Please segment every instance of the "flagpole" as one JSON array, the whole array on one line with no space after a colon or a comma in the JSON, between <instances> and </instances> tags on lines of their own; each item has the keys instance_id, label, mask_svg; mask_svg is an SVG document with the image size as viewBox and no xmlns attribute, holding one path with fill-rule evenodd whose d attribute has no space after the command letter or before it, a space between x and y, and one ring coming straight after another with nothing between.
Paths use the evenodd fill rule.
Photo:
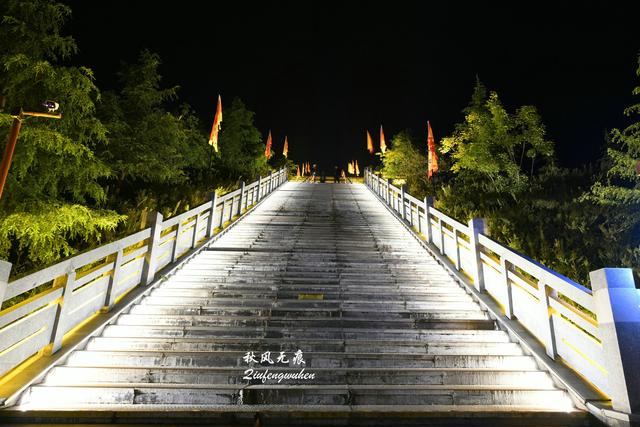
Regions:
<instances>
[{"instance_id":1,"label":"flagpole","mask_svg":"<svg viewBox=\"0 0 640 427\"><path fill-rule=\"evenodd\" d=\"M217 143L218 145L218 133L220 129L220 125L222 121L222 109L221 96L219 95L211 133L208 142L211 147L210 152L209 172L210 178L210 184L212 188L214 187L213 160L214 154L213 152L218 150Z\"/></svg>"},{"instance_id":2,"label":"flagpole","mask_svg":"<svg viewBox=\"0 0 640 427\"><path fill-rule=\"evenodd\" d=\"M213 145L210 144L210 159L209 166L210 184L213 189L213 180L214 182L213 171L212 167L213 165L213 152L214 150Z\"/></svg>"}]
</instances>

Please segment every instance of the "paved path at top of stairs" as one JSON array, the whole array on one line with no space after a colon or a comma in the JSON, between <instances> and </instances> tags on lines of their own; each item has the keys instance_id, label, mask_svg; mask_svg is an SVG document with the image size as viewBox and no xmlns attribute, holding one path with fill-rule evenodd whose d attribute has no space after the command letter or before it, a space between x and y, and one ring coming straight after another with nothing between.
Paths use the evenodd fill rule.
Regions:
<instances>
[{"instance_id":1,"label":"paved path at top of stairs","mask_svg":"<svg viewBox=\"0 0 640 427\"><path fill-rule=\"evenodd\" d=\"M525 354L422 247L363 185L289 183L265 200L254 212L134 305L60 365L53 368L42 383L31 387L23 396L19 410L73 410L154 411L207 410L219 413L269 413L283 422L292 412L344 414L336 419L357 419L357 414L393 413L400 418L409 414L458 413L474 418L486 413L506 415L522 414L515 424L526 425L532 414L546 414L531 425L578 425L585 421L572 407L565 392L555 387L548 373L539 370L533 358ZM247 352L252 352L258 363L246 362ZM259 377L268 370L272 379ZM251 381L243 378L251 368ZM259 360L268 355L273 363Z\"/></svg>"}]
</instances>

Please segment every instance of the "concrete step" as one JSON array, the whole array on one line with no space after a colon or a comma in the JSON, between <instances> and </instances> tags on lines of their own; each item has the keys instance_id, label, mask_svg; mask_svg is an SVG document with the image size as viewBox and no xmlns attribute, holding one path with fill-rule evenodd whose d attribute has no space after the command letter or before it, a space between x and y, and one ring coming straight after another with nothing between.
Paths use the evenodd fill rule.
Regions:
<instances>
[{"instance_id":1,"label":"concrete step","mask_svg":"<svg viewBox=\"0 0 640 427\"><path fill-rule=\"evenodd\" d=\"M206 296L242 293L244 299L256 297L254 295L269 292L277 292L283 295L288 293L295 296L301 293L312 293L323 294L323 298L332 299L339 297L346 300L392 299L405 300L403 299L426 301L436 303L447 301L459 301L474 302L469 294L462 292L450 292L446 289L435 287L427 287L419 289L415 287L398 284L394 286L389 286L385 289L368 286L341 284L337 285L309 284L302 285L298 284L287 285L274 283L268 285L264 284L240 283L236 284L226 283L188 283L183 282L168 284L153 292L152 296L172 296L179 294L186 296L197 296L198 294Z\"/></svg>"},{"instance_id":2,"label":"concrete step","mask_svg":"<svg viewBox=\"0 0 640 427\"><path fill-rule=\"evenodd\" d=\"M163 306L170 305L173 300L174 306L189 307L244 307L257 309L262 308L293 308L302 309L323 307L354 311L367 311L374 310L380 312L391 312L411 310L419 312L422 307L429 307L428 302L418 301L407 301L401 300L397 301L363 300L325 299L312 291L298 294L296 298L252 298L248 297L242 298L193 296L183 296L179 298L172 296L149 296L142 299L141 303L147 305L159 305Z\"/></svg>"},{"instance_id":3,"label":"concrete step","mask_svg":"<svg viewBox=\"0 0 640 427\"><path fill-rule=\"evenodd\" d=\"M426 343L416 343L397 341L381 341L341 340L285 342L281 343L276 340L265 340L266 342L255 340L240 342L217 340L213 342L209 340L183 340L167 342L166 340L133 338L102 338L95 339L87 346L87 350L112 350L119 351L130 350L203 352L212 351L245 351L249 348L255 351L277 351L298 348L304 351L323 352L390 353L454 354L485 355L499 354L504 355L523 355L522 349L518 344L505 342L464 342L438 341Z\"/></svg>"},{"instance_id":4,"label":"concrete step","mask_svg":"<svg viewBox=\"0 0 640 427\"><path fill-rule=\"evenodd\" d=\"M566 409L564 393L562 390L530 387L505 387L492 385L488 388L479 386L425 385L348 385L343 386L329 385L250 385L241 387L224 384L189 385L153 384L115 384L92 386L88 384L79 383L74 385L60 386L33 386L25 402L36 401L59 402L64 395L62 406L72 407L78 403L89 404L112 404L127 405L150 404L189 405L235 405L239 404L266 405L384 405L543 405L549 408Z\"/></svg>"},{"instance_id":5,"label":"concrete step","mask_svg":"<svg viewBox=\"0 0 640 427\"><path fill-rule=\"evenodd\" d=\"M116 423L133 427L145 427L151 423L177 425L200 425L204 418L210 425L223 426L273 426L373 426L396 426L499 427L534 427L583 426L592 425L588 413L568 408L560 411L541 406L523 405L495 406L467 405L311 405L254 405L250 404L234 405L232 414L226 410L227 406L199 405L175 405L164 407L160 413L155 405L101 405L76 404L72 410L23 407L12 408L4 412L5 427L24 427L29 423L40 426L59 427L73 423L96 427L112 426Z\"/></svg>"},{"instance_id":6,"label":"concrete step","mask_svg":"<svg viewBox=\"0 0 640 427\"><path fill-rule=\"evenodd\" d=\"M377 320L404 319L420 318L420 312L407 309L396 309L392 311L382 312L378 310L363 308L357 309L334 307L266 307L262 306L254 307L241 307L225 306L221 307L211 306L174 306L147 304L132 307L128 314L147 315L197 315L220 316L249 316L275 318L327 318L338 317Z\"/></svg>"},{"instance_id":7,"label":"concrete step","mask_svg":"<svg viewBox=\"0 0 640 427\"><path fill-rule=\"evenodd\" d=\"M410 329L380 329L346 328L341 327L316 329L296 328L284 329L270 326L242 327L190 326L174 327L167 327L108 325L103 332L104 337L154 337L177 338L183 337L216 338L226 337L241 340L251 337L258 338L299 339L397 339L423 341L428 338L429 330L450 330L454 329L474 331L480 329L491 330L495 329L493 322L483 321L426 321L419 324L420 328Z\"/></svg>"},{"instance_id":8,"label":"concrete step","mask_svg":"<svg viewBox=\"0 0 640 427\"><path fill-rule=\"evenodd\" d=\"M334 385L340 384L381 385L385 384L428 385L507 385L515 383L533 385L553 389L554 385L546 373L532 370L468 369L445 368L399 369L374 368L312 368L316 376L312 384ZM93 367L58 366L48 374L45 381L48 386L63 386L80 380L84 383L94 385L116 383L183 384L246 384L247 380L242 378L247 375L253 376L247 372L248 367L196 368L179 368ZM255 370L262 372L267 369L274 374L299 372L301 368L282 367L278 366L272 367L260 367ZM295 379L286 382L290 384L304 384L309 381L302 379ZM272 379L265 379L265 384L278 384L277 376Z\"/></svg>"},{"instance_id":9,"label":"concrete step","mask_svg":"<svg viewBox=\"0 0 640 427\"><path fill-rule=\"evenodd\" d=\"M116 321L115 325L148 326L207 326L256 327L267 326L273 328L354 328L364 327L368 328L391 329L405 328L410 329L423 328L423 324L430 321L451 320L458 322L462 319L469 320L483 320L488 317L484 312L455 310L435 311L416 313L410 318L384 319L337 317L320 318L316 317L300 317L296 318L271 316L223 316L209 315L147 314L123 314Z\"/></svg>"}]
</instances>

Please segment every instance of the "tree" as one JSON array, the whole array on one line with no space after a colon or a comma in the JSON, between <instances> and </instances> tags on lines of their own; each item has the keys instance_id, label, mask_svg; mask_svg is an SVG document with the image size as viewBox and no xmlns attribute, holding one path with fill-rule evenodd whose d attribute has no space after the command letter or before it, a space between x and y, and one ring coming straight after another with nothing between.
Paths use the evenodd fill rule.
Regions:
<instances>
[{"instance_id":1,"label":"tree","mask_svg":"<svg viewBox=\"0 0 640 427\"><path fill-rule=\"evenodd\" d=\"M43 99L54 99L60 103L61 120L31 119L25 124L20 135L0 207L0 257L14 262L14 272L55 261L74 252L73 245L90 244L99 241L103 232L114 229L124 218L112 211L103 209L106 195L98 180L110 175L110 168L95 156L94 150L106 143L106 129L95 116L95 103L101 95L94 83L93 74L88 68L64 66L55 63L67 58L78 50L72 37L60 35L62 27L71 12L66 5L42 0L7 0L0 5L3 24L0 28L0 38L4 41L0 47L0 86L7 100L7 111L13 111L22 107L26 110L37 109ZM0 138L6 141L12 117L3 112L0 116Z\"/></svg>"},{"instance_id":2,"label":"tree","mask_svg":"<svg viewBox=\"0 0 640 427\"><path fill-rule=\"evenodd\" d=\"M140 53L137 63L124 65L119 73L121 88L119 92L107 92L99 112L109 132L109 143L100 153L101 157L110 164L113 170L112 180L120 187L126 185L137 188L142 188L157 184L179 184L188 180L187 168L206 168L206 144L202 135L197 129L198 124L188 107L184 107L180 114L170 113L166 108L167 103L176 100L178 87L160 88L161 77L158 71L161 62L158 55L145 50Z\"/></svg>"},{"instance_id":3,"label":"tree","mask_svg":"<svg viewBox=\"0 0 640 427\"><path fill-rule=\"evenodd\" d=\"M583 196L583 200L591 201L602 208L599 213L600 230L607 244L600 252L602 259L603 265L635 267L638 276L640 261L640 175L637 171L637 166L640 159L640 121L637 117L640 113L640 102L625 109L624 114L629 117L636 117L636 121L631 124L623 130L613 129L608 140L607 156L603 164L604 172L603 177L593 184L589 192ZM635 95L640 95L640 86L636 86L631 92ZM640 77L640 55L636 74Z\"/></svg>"},{"instance_id":4,"label":"tree","mask_svg":"<svg viewBox=\"0 0 640 427\"><path fill-rule=\"evenodd\" d=\"M441 140L441 152L448 153L451 163L451 171L458 182L457 189L464 189L464 199L468 208L472 205L483 211L499 208L513 202L523 193L529 190L532 179L541 166L553 162L553 143L545 139L545 129L534 106L521 106L512 115L506 111L495 92L487 93L485 87L478 80L470 104L464 111L465 117L464 122L456 125L454 134Z\"/></svg>"},{"instance_id":5,"label":"tree","mask_svg":"<svg viewBox=\"0 0 640 427\"><path fill-rule=\"evenodd\" d=\"M408 192L413 195L421 198L429 194L433 194L433 188L427 177L427 158L413 145L411 133L405 130L394 136L391 143L391 147L387 149L385 153L382 157L383 167L382 172L384 177L402 181L406 183Z\"/></svg>"},{"instance_id":6,"label":"tree","mask_svg":"<svg viewBox=\"0 0 640 427\"><path fill-rule=\"evenodd\" d=\"M220 154L215 156L214 170L218 179L225 182L240 180L251 181L255 179L257 175L265 173L269 169L264 154L264 146L260 133L253 123L255 113L249 110L239 98L235 98L225 115L220 134L219 140Z\"/></svg>"},{"instance_id":7,"label":"tree","mask_svg":"<svg viewBox=\"0 0 640 427\"><path fill-rule=\"evenodd\" d=\"M99 149L99 156L112 167L113 173L105 182L109 187L109 202L112 207L128 214L129 220L123 232L130 232L144 224L145 211L159 210L167 217L204 201L206 196L204 186L208 158L206 141L197 119L188 105L179 106L174 112L169 109L177 100L178 86L161 88L160 57L144 49L134 64L123 63L119 74L120 90L105 92L98 111L107 128L109 143Z\"/></svg>"}]
</instances>

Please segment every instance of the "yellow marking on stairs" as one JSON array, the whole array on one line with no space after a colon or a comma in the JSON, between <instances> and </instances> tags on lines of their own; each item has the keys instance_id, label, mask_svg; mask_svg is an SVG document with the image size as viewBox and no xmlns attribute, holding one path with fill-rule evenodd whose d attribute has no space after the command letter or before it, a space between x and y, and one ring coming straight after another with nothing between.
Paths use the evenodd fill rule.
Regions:
<instances>
[{"instance_id":1,"label":"yellow marking on stairs","mask_svg":"<svg viewBox=\"0 0 640 427\"><path fill-rule=\"evenodd\" d=\"M324 298L324 294L320 293L310 294L305 293L301 293L299 294L298 295L298 300L323 300Z\"/></svg>"}]
</instances>

